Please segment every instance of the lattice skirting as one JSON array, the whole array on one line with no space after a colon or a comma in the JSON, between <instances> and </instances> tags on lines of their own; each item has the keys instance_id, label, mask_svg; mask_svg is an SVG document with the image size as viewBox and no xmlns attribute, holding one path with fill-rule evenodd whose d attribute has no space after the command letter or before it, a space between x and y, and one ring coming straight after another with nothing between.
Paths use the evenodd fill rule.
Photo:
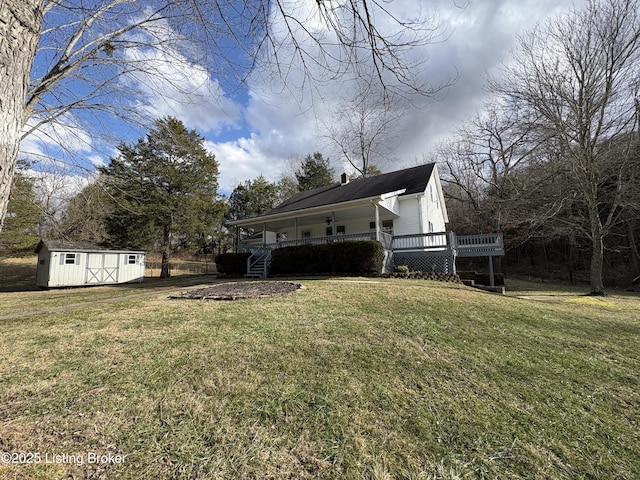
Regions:
<instances>
[{"instance_id":1,"label":"lattice skirting","mask_svg":"<svg viewBox=\"0 0 640 480\"><path fill-rule=\"evenodd\" d=\"M446 253L407 252L394 252L393 260L395 266L406 265L412 270L427 273L436 273L455 274L455 258L453 255Z\"/></svg>"}]
</instances>

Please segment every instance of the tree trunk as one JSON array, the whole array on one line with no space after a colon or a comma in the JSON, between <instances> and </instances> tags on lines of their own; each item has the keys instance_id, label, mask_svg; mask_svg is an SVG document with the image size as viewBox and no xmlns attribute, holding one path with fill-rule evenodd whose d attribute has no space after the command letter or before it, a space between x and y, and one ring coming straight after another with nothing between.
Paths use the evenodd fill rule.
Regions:
<instances>
[{"instance_id":1,"label":"tree trunk","mask_svg":"<svg viewBox=\"0 0 640 480\"><path fill-rule=\"evenodd\" d=\"M636 223L635 219L628 222L628 238L631 254L630 252L632 268L634 272L634 276L640 273L640 254L637 247L635 237L635 229Z\"/></svg>"},{"instance_id":2,"label":"tree trunk","mask_svg":"<svg viewBox=\"0 0 640 480\"><path fill-rule=\"evenodd\" d=\"M170 262L169 264L170 256L170 234L171 230L169 225L165 225L163 235L162 256L161 271L160 278L170 278Z\"/></svg>"},{"instance_id":3,"label":"tree trunk","mask_svg":"<svg viewBox=\"0 0 640 480\"><path fill-rule=\"evenodd\" d=\"M596 206L594 204L589 210L591 228L592 250L590 266L590 279L591 295L605 295L603 280L604 241L604 237L602 225Z\"/></svg>"},{"instance_id":4,"label":"tree trunk","mask_svg":"<svg viewBox=\"0 0 640 480\"><path fill-rule=\"evenodd\" d=\"M0 72L0 232L4 222L14 177L22 130L30 114L25 108L31 70L41 32L43 8L43 0L0 0L0 64L2 68Z\"/></svg>"}]
</instances>

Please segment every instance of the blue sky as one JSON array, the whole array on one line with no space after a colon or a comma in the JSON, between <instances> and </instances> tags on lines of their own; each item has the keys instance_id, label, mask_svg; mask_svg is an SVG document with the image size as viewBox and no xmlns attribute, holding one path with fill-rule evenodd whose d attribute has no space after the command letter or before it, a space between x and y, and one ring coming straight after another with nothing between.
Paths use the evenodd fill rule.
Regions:
<instances>
[{"instance_id":1,"label":"blue sky","mask_svg":"<svg viewBox=\"0 0 640 480\"><path fill-rule=\"evenodd\" d=\"M340 100L340 93L345 91L345 83L341 81L320 86L315 97L308 94L299 95L300 91L261 75L253 75L245 87L231 90L230 85L204 66L191 63L169 72L177 83L191 91L190 99L186 98L183 91L157 78L139 77L129 79L140 93L125 101L156 117L173 115L205 137L207 148L215 154L220 166L220 188L228 194L238 183L263 175L272 182L292 172L292 158L299 158L318 150L333 160L337 174L344 169L343 163L322 137L322 124L331 123L330 111ZM428 57L423 73L433 84L457 73L459 80L437 99L414 98L415 107L403 112L393 162L382 162L381 169L388 171L414 165L433 152L436 145L450 136L453 130L483 107L487 95L483 87L484 75L493 71L502 59L506 60L517 34L527 31L537 24L574 6L581 7L585 0L473 0L464 8L457 7L464 0L422 0L422 6L436 12L447 38L441 42L427 46L419 53ZM69 164L98 165L107 163L119 141L133 142L145 134L144 129L97 116L70 115L63 118L65 126L48 126L25 140L22 146L23 156L35 158L37 154L53 157L55 165ZM388 7L402 15L416 8L417 0L395 0ZM83 184L79 177L87 174L68 168L67 173L70 183ZM295 82L295 72L289 82ZM63 144L67 153L59 148Z\"/></svg>"}]
</instances>

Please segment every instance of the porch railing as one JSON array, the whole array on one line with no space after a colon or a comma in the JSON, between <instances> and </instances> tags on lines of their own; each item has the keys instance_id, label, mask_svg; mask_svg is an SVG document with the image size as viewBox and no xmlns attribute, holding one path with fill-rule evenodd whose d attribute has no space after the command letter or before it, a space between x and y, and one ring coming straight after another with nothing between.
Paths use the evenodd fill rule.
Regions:
<instances>
[{"instance_id":1,"label":"porch railing","mask_svg":"<svg viewBox=\"0 0 640 480\"><path fill-rule=\"evenodd\" d=\"M375 240L375 232L364 232L366 233L352 234L341 234L333 236L303 238L295 240L285 240L275 243L266 244L266 246L272 249L304 245L316 245L341 241L358 240Z\"/></svg>"},{"instance_id":2,"label":"porch railing","mask_svg":"<svg viewBox=\"0 0 640 480\"><path fill-rule=\"evenodd\" d=\"M488 234L482 234L455 236L457 256L462 257L495 256L504 256L504 246L502 233L490 233Z\"/></svg>"},{"instance_id":3,"label":"porch railing","mask_svg":"<svg viewBox=\"0 0 640 480\"><path fill-rule=\"evenodd\" d=\"M450 252L459 257L503 256L504 252L503 238L501 233L466 235L457 236L452 232L443 232L395 236L380 232L380 240L386 250L396 252L401 251ZM304 245L315 245L340 241L357 240L373 240L377 237L375 231L362 233L320 237L304 238L296 240L285 240L275 243L270 243L265 245L245 246L246 250L253 252L265 248L271 250L284 247Z\"/></svg>"},{"instance_id":4,"label":"porch railing","mask_svg":"<svg viewBox=\"0 0 640 480\"><path fill-rule=\"evenodd\" d=\"M244 276L251 277L267 278L269 274L271 255L272 250L265 245L264 245L252 252L252 255L247 260L247 272Z\"/></svg>"},{"instance_id":5,"label":"porch railing","mask_svg":"<svg viewBox=\"0 0 640 480\"><path fill-rule=\"evenodd\" d=\"M455 235L451 232L440 232L436 233L431 233L408 235L393 236L392 247L392 251L423 250L443 251L455 248Z\"/></svg>"}]
</instances>

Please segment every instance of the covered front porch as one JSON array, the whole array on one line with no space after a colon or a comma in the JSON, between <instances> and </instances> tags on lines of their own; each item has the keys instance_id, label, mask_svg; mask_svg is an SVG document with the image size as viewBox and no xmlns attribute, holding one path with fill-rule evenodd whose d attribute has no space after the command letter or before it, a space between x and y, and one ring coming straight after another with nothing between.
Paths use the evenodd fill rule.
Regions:
<instances>
[{"instance_id":1,"label":"covered front porch","mask_svg":"<svg viewBox=\"0 0 640 480\"><path fill-rule=\"evenodd\" d=\"M303 245L321 244L340 241L377 240L384 246L386 254L384 270L389 272L399 265L407 265L413 270L441 273L456 273L455 259L459 257L487 257L488 261L491 286L494 286L493 276L493 257L505 255L502 233L467 235L458 236L452 231L406 235L394 235L380 231L371 231L358 233L311 237L257 244L246 244L241 246L241 251L251 252L247 267L248 276L264 278L268 276L270 254L275 249Z\"/></svg>"},{"instance_id":2,"label":"covered front porch","mask_svg":"<svg viewBox=\"0 0 640 480\"><path fill-rule=\"evenodd\" d=\"M355 201L339 205L325 206L311 209L297 215L285 214L262 216L259 222L251 219L234 222L236 226L237 251L252 251L261 246L268 245L272 248L278 248L290 246L326 243L339 240L377 240L390 249L390 244L386 244L393 234L395 228L401 227L401 223L397 203L393 198L380 198Z\"/></svg>"}]
</instances>

